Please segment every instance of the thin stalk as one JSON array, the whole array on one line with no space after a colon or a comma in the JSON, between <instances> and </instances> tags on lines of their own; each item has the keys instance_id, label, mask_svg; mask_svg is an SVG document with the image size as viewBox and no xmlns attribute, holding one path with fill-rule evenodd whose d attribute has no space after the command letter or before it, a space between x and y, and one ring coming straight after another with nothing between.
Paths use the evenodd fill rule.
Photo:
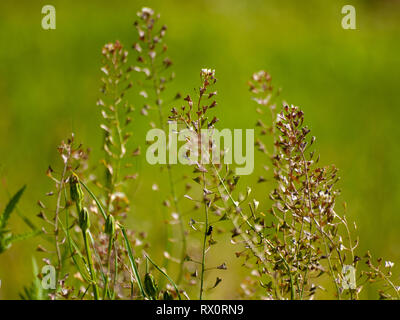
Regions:
<instances>
[{"instance_id":1,"label":"thin stalk","mask_svg":"<svg viewBox=\"0 0 400 320\"><path fill-rule=\"evenodd\" d=\"M203 198L205 214L205 224L203 241L202 248L201 274L200 277L200 289L199 300L202 300L203 296L204 288L204 278L206 263L205 264L207 248L206 250L207 241L207 237L209 226L208 204L207 202L206 195L204 194L206 187L206 182L205 175L204 171L202 175L203 181ZM203 156L202 153L202 148L201 123L200 114L198 112L197 125L198 143L198 150L199 150L198 154L200 158L198 162L202 163ZM200 90L199 97L197 105L197 110L200 111L200 107L203 94L203 90Z\"/></svg>"},{"instance_id":2,"label":"thin stalk","mask_svg":"<svg viewBox=\"0 0 400 320\"><path fill-rule=\"evenodd\" d=\"M110 276L111 257L111 253L113 246L114 241L114 237L110 236L109 237L108 249L107 254L107 264L106 279L104 287L103 298L104 300L107 295L108 291L108 287ZM110 295L109 296L110 298Z\"/></svg>"},{"instance_id":3,"label":"thin stalk","mask_svg":"<svg viewBox=\"0 0 400 320\"><path fill-rule=\"evenodd\" d=\"M306 163L306 159L303 150L300 150L300 151L304 165L307 186L308 202L308 207L311 215L312 214L313 216L313 210L311 204L311 191L308 174L308 168ZM309 241L309 257L308 261L306 265L306 269L304 275L304 277L300 291L300 300L304 299L303 298L304 291L307 280L309 265L311 262L311 238ZM297 253L299 249L299 245L301 238L303 229L304 221L304 217L302 217L301 228L299 237L298 242L297 249ZM311 235L312 228L312 224L310 220L309 230Z\"/></svg>"},{"instance_id":4,"label":"thin stalk","mask_svg":"<svg viewBox=\"0 0 400 320\"><path fill-rule=\"evenodd\" d=\"M341 217L334 211L335 216L344 224L348 236L349 244L349 248L351 253L351 257L354 265L354 257L355 259L354 251L355 247L353 245L351 236L347 221L346 217L345 216ZM353 292L355 295L355 299L357 299L359 298L357 290L350 289L350 299L353 300Z\"/></svg>"},{"instance_id":5,"label":"thin stalk","mask_svg":"<svg viewBox=\"0 0 400 320\"><path fill-rule=\"evenodd\" d=\"M206 249L207 235L209 227L209 223L208 206L207 202L205 201L204 205L205 209L205 226L203 242L202 253L201 271L200 286L200 294L199 299L202 300L203 294L204 288L203 290L204 282L205 265ZM203 179L204 181L204 176Z\"/></svg>"},{"instance_id":6,"label":"thin stalk","mask_svg":"<svg viewBox=\"0 0 400 320\"><path fill-rule=\"evenodd\" d=\"M306 180L308 199L308 203L309 209L314 221L316 222L317 228L320 232L324 241L325 253L327 257L329 269L334 282L338 297L339 301L340 299L340 290L335 278L334 272L333 271L333 267L331 262L330 255L328 247L325 236L326 236L325 233L322 228L316 221L313 213L311 197L311 189L309 180L307 163L305 157L303 150L300 150L302 157L302 158L304 165ZM306 281L306 279L303 280Z\"/></svg>"},{"instance_id":7,"label":"thin stalk","mask_svg":"<svg viewBox=\"0 0 400 320\"><path fill-rule=\"evenodd\" d=\"M91 197L92 197L100 211L105 221L106 219L107 221L107 216L103 207L98 199L85 183L81 180L79 178L79 183L84 187Z\"/></svg>"},{"instance_id":8,"label":"thin stalk","mask_svg":"<svg viewBox=\"0 0 400 320\"><path fill-rule=\"evenodd\" d=\"M116 128L119 147L119 153L116 160L114 171L114 173L111 178L111 185L108 186L109 188L107 196L107 213L109 213L111 209L111 198L116 188L119 178L121 164L121 160L124 156L122 131L119 118L119 107L115 102L118 98L117 83L113 80L112 93L112 103L114 107L114 112L115 128ZM119 76L114 73L113 74L116 79ZM112 132L108 133L112 136ZM106 157L108 154L106 151ZM106 171L108 170L106 167Z\"/></svg>"},{"instance_id":9,"label":"thin stalk","mask_svg":"<svg viewBox=\"0 0 400 320\"><path fill-rule=\"evenodd\" d=\"M145 255L146 257L160 273L166 277L169 282L173 285L177 293L178 299L181 300L182 300L181 297L179 290L176 284L168 275L165 271L160 268L146 253Z\"/></svg>"},{"instance_id":10,"label":"thin stalk","mask_svg":"<svg viewBox=\"0 0 400 320\"><path fill-rule=\"evenodd\" d=\"M92 235L90 231L88 229L88 234L92 245L93 247L94 256L97 258L99 265L100 266L99 271L103 280L103 283L107 282L106 281L106 276L103 271L101 258L96 249L95 243Z\"/></svg>"},{"instance_id":11,"label":"thin stalk","mask_svg":"<svg viewBox=\"0 0 400 320\"><path fill-rule=\"evenodd\" d=\"M400 295L399 291L390 279L381 271L377 268L372 268L376 270L375 271L379 272L384 279L388 284L396 293L398 299L400 299Z\"/></svg>"},{"instance_id":12,"label":"thin stalk","mask_svg":"<svg viewBox=\"0 0 400 320\"><path fill-rule=\"evenodd\" d=\"M60 224L63 229L64 233L66 234L68 245L70 251L71 257L74 263L82 277L85 281L89 282L91 281L88 276L87 273L83 272L76 258L76 254L84 263L84 258L78 247L72 239L69 230L69 211L67 207L66 211L66 215L65 220L66 226L64 227L60 220ZM66 190L64 190L65 202L67 198ZM85 268L87 272L86 266L85 264Z\"/></svg>"},{"instance_id":13,"label":"thin stalk","mask_svg":"<svg viewBox=\"0 0 400 320\"><path fill-rule=\"evenodd\" d=\"M114 299L115 295L115 288L117 280L118 272L118 255L117 248L118 247L114 246L114 271L113 286L113 290L111 295L111 299Z\"/></svg>"},{"instance_id":14,"label":"thin stalk","mask_svg":"<svg viewBox=\"0 0 400 320\"><path fill-rule=\"evenodd\" d=\"M167 164L168 177L169 181L170 189L171 194L176 212L178 215L178 220L180 228L181 238L182 243L180 264L179 267L179 273L177 279L178 285L181 281L183 276L184 264L186 256L187 244L185 234L183 219L181 213L179 209L178 198L177 198L174 184L174 180L172 168L170 164ZM156 96L156 103L158 106L159 121L162 129L165 133L165 124L163 115L162 110L162 106L160 102L160 91L158 87L157 80L157 74L155 65L153 59L151 59L151 65L153 81L153 89ZM170 244L167 240L166 247L167 252L170 251ZM167 234L171 233L167 230ZM167 224L167 228L170 226Z\"/></svg>"},{"instance_id":15,"label":"thin stalk","mask_svg":"<svg viewBox=\"0 0 400 320\"><path fill-rule=\"evenodd\" d=\"M140 290L141 294L145 299L147 296L143 287L143 286L139 273L132 251L131 247L125 228L121 225L119 225L122 231L123 236L125 241L126 247L128 254L129 259L136 279L136 281Z\"/></svg>"},{"instance_id":16,"label":"thin stalk","mask_svg":"<svg viewBox=\"0 0 400 320\"><path fill-rule=\"evenodd\" d=\"M275 250L275 248L271 242L266 238L265 238L263 234L257 231L256 229L248 220L243 214L238 203L233 198L231 194L228 190L215 165L212 163L215 172L218 179L222 185L225 191L235 208L239 209L240 214L247 225L273 250ZM279 251L278 253L279 256L282 260L288 273L291 292L291 300L295 299L295 290L293 278L289 263ZM265 261L262 256L261 258L251 245L250 246L252 250L261 261L265 264ZM236 227L233 218L232 221Z\"/></svg>"},{"instance_id":17,"label":"thin stalk","mask_svg":"<svg viewBox=\"0 0 400 320\"><path fill-rule=\"evenodd\" d=\"M62 266L62 262L61 251L59 246L58 235L59 230L58 226L59 220L59 215L61 208L61 201L64 182L68 166L68 164L70 156L70 151L69 151L65 161L60 181L58 185L57 196L57 200L54 220L54 224L55 244L58 262L57 272L56 279L58 279L61 271Z\"/></svg>"},{"instance_id":18,"label":"thin stalk","mask_svg":"<svg viewBox=\"0 0 400 320\"><path fill-rule=\"evenodd\" d=\"M99 300L99 289L96 281L96 277L93 264L91 249L89 239L89 235L87 229L86 231L82 231L83 239L84 239L85 249L86 250L89 269L91 276L94 298L94 300Z\"/></svg>"}]
</instances>

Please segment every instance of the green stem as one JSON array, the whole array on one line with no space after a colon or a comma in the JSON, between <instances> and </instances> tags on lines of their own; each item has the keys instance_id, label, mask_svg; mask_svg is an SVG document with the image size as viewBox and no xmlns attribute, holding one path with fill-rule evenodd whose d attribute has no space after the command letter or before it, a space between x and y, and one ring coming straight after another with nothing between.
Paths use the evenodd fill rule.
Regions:
<instances>
[{"instance_id":1,"label":"green stem","mask_svg":"<svg viewBox=\"0 0 400 320\"><path fill-rule=\"evenodd\" d=\"M207 235L209 227L208 210L208 205L206 201L205 200L204 206L205 204L205 226L203 242L202 253L201 271L200 286L200 295L199 299L202 300L203 294L204 288L203 290L204 282L205 265L206 249Z\"/></svg>"},{"instance_id":2,"label":"green stem","mask_svg":"<svg viewBox=\"0 0 400 320\"><path fill-rule=\"evenodd\" d=\"M84 187L91 197L92 197L100 211L105 221L107 220L107 216L100 202L96 196L94 194L83 181L79 179L79 183Z\"/></svg>"},{"instance_id":3,"label":"green stem","mask_svg":"<svg viewBox=\"0 0 400 320\"><path fill-rule=\"evenodd\" d=\"M125 241L126 247L128 254L129 259L139 288L142 296L145 298L147 297L146 293L145 293L141 279L139 273L132 251L131 247L125 228L121 225L119 225L122 231L123 236Z\"/></svg>"},{"instance_id":4,"label":"green stem","mask_svg":"<svg viewBox=\"0 0 400 320\"><path fill-rule=\"evenodd\" d=\"M160 268L147 254L145 254L147 259L151 262L158 271L167 278L169 282L173 285L177 293L178 299L181 300L181 296L178 288L175 282L169 277L167 273Z\"/></svg>"},{"instance_id":5,"label":"green stem","mask_svg":"<svg viewBox=\"0 0 400 320\"><path fill-rule=\"evenodd\" d=\"M82 231L85 246L85 250L86 250L89 268L92 283L94 298L94 300L99 300L99 291L98 286L96 281L96 277L94 269L91 251L90 244L88 236L88 231Z\"/></svg>"},{"instance_id":6,"label":"green stem","mask_svg":"<svg viewBox=\"0 0 400 320\"><path fill-rule=\"evenodd\" d=\"M213 168L219 181L222 185L225 191L235 208L239 209L241 210L238 210L244 221L260 238L261 239L266 242L269 247L274 250L275 250L275 248L271 242L266 238L265 238L263 234L257 231L256 229L248 220L243 214L238 203L233 198L231 194L227 188L223 180L214 164L212 163ZM289 278L291 293L291 300L295 299L295 290L293 278L289 263L287 261L281 253L277 251L279 256L282 260L284 264L288 274ZM264 262L260 257L258 258Z\"/></svg>"},{"instance_id":7,"label":"green stem","mask_svg":"<svg viewBox=\"0 0 400 320\"><path fill-rule=\"evenodd\" d=\"M111 236L110 235L109 240L107 255L107 269L105 285L104 284L103 301L107 295L108 291L108 287L110 275L111 257L111 253L113 245L113 237ZM110 298L110 295L109 296Z\"/></svg>"}]
</instances>

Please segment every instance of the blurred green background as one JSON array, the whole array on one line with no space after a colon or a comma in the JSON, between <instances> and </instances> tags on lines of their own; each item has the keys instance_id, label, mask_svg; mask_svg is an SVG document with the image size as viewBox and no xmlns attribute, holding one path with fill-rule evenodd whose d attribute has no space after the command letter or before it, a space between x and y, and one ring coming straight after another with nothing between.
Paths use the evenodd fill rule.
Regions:
<instances>
[{"instance_id":1,"label":"blurred green background","mask_svg":"<svg viewBox=\"0 0 400 320\"><path fill-rule=\"evenodd\" d=\"M101 48L104 43L118 39L129 47L136 39L133 23L141 6L150 6L162 14L162 21L169 26L166 39L177 77L170 91L191 92L197 84L200 67L216 68L218 80L220 126L231 128L253 128L257 117L254 103L250 101L246 83L251 73L264 68L271 73L275 86L283 89L282 98L305 109L307 121L317 139L323 165L333 163L340 168L342 196L339 200L348 202L348 218L357 222L362 252L368 249L400 265L400 236L399 141L400 97L399 93L400 59L400 3L396 1L263 1L259 0L161 1L0 1L0 164L1 168L0 211L4 208L9 196L26 183L28 188L19 209L39 225L37 199L44 199L52 184L45 174L48 164L59 164L56 146L73 131L79 141L91 147L95 158L101 147L100 117L95 102L99 96ZM160 203L163 194L169 191L163 175L157 180L153 169L141 159L139 180L132 195L132 223L136 230L147 230L152 245L151 252L161 260L162 242L162 211L154 211L154 194L150 186L156 181L161 187ZM17 243L5 254L0 255L0 299L17 298L19 290L31 280L31 257L40 239ZM227 242L227 251L220 248L209 259L224 260L236 271L223 274L224 282L207 298L235 298L239 285L238 279L245 274L236 267L240 265ZM56 6L57 29L45 31L41 27L41 7L47 4ZM341 9L347 3L356 7L357 30L343 30ZM142 144L148 125L148 119L138 116L135 120L135 140ZM12 229L21 232L28 229L16 215L12 219ZM259 198L265 198L270 188L266 183L255 192ZM367 297L377 298L371 291ZM263 164L256 162L259 171ZM45 257L35 253L39 259Z\"/></svg>"}]
</instances>

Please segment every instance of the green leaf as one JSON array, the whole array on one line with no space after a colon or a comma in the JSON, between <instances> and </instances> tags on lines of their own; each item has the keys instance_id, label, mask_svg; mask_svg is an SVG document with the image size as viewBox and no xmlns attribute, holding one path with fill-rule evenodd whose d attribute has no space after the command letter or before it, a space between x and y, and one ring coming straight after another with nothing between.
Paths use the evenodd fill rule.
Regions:
<instances>
[{"instance_id":1,"label":"green leaf","mask_svg":"<svg viewBox=\"0 0 400 320\"><path fill-rule=\"evenodd\" d=\"M9 219L11 215L11 214L19 201L26 188L26 186L23 186L12 198L7 205L3 213L0 217L0 230L5 228Z\"/></svg>"},{"instance_id":2,"label":"green leaf","mask_svg":"<svg viewBox=\"0 0 400 320\"><path fill-rule=\"evenodd\" d=\"M12 235L8 240L9 243L14 243L14 242L23 240L28 239L32 237L36 236L42 233L42 231L40 230L34 230L36 231L32 231L24 233L17 235Z\"/></svg>"}]
</instances>

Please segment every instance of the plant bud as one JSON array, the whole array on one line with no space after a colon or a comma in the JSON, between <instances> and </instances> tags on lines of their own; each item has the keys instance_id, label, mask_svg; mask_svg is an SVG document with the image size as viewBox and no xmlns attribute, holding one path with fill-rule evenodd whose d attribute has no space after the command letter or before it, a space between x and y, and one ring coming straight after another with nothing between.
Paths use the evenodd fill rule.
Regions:
<instances>
[{"instance_id":1,"label":"plant bud","mask_svg":"<svg viewBox=\"0 0 400 320\"><path fill-rule=\"evenodd\" d=\"M90 228L90 224L89 213L87 209L85 208L84 208L80 211L79 216L79 225L82 231L85 231L89 229Z\"/></svg>"},{"instance_id":2,"label":"plant bud","mask_svg":"<svg viewBox=\"0 0 400 320\"><path fill-rule=\"evenodd\" d=\"M115 233L115 219L111 214L109 215L108 216L105 225L105 233L111 237L113 237Z\"/></svg>"},{"instance_id":3,"label":"plant bud","mask_svg":"<svg viewBox=\"0 0 400 320\"><path fill-rule=\"evenodd\" d=\"M157 293L157 286L154 278L150 273L146 273L144 281L144 285L146 293L155 300Z\"/></svg>"},{"instance_id":4,"label":"plant bud","mask_svg":"<svg viewBox=\"0 0 400 320\"><path fill-rule=\"evenodd\" d=\"M165 291L163 294L163 300L174 300L172 296L169 291Z\"/></svg>"},{"instance_id":5,"label":"plant bud","mask_svg":"<svg viewBox=\"0 0 400 320\"><path fill-rule=\"evenodd\" d=\"M70 181L70 192L71 200L75 202L77 206L78 214L81 210L82 212L82 203L84 198L84 194L81 187L77 177L74 175L72 175Z\"/></svg>"}]
</instances>

